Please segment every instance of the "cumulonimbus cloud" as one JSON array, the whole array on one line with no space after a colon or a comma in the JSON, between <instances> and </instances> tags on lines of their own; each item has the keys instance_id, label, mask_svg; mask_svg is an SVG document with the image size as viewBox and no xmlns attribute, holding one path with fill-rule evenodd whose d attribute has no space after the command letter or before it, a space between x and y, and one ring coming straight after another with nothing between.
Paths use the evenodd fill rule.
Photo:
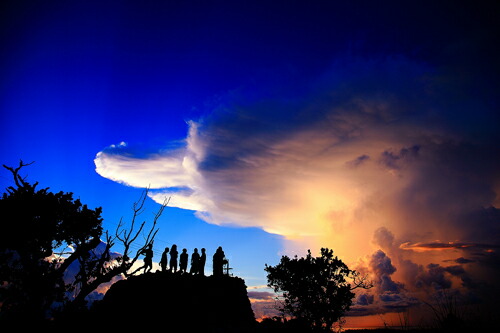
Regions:
<instances>
[{"instance_id":1,"label":"cumulonimbus cloud","mask_svg":"<svg viewBox=\"0 0 500 333\"><path fill-rule=\"evenodd\" d=\"M479 103L474 113L461 108L440 93L442 77L436 78L423 65L402 59L387 59L370 65L362 64L363 71L333 71L331 81L323 79L311 93L299 97L252 100L233 95L209 116L188 122L187 138L176 148L137 155L126 145L111 146L98 153L95 159L96 171L102 176L129 186L152 188L150 196L161 204L166 196L171 196L170 206L196 211L198 217L209 223L259 227L271 233L282 235L293 244L311 248L330 247L349 262L373 252L372 236L381 226L399 235L400 243L391 245L388 254L398 269L393 275L406 282L412 279L427 272L449 274L412 257L410 249L442 249L435 244L481 244L498 245L499 225L500 149L493 137L487 133L478 138L456 122L482 114L492 114L485 103ZM379 244L395 242L382 233L378 232ZM392 275L385 275L386 282L397 288ZM439 260L453 260L465 254L459 253L454 257Z\"/></svg>"},{"instance_id":2,"label":"cumulonimbus cloud","mask_svg":"<svg viewBox=\"0 0 500 333\"><path fill-rule=\"evenodd\" d=\"M381 225L386 225L398 232L407 232L419 219L422 229L439 223L442 227L433 228L435 240L447 234L450 239L461 239L464 227L450 235L448 227L467 213L493 204L498 183L498 159L492 155L495 148L481 142L467 142L468 137L450 131L440 122L430 122L437 111L442 118L448 117L449 110L438 110L434 104L444 104L429 93L430 85L426 85L424 69L420 65L399 60L377 65L370 73L363 73L335 85L324 84L313 93L296 101L252 101L234 98L207 117L188 123L188 134L181 147L135 156L125 144L111 146L98 153L95 159L96 171L102 176L130 186L152 188L151 197L159 202L166 196L173 196L170 205L196 211L199 217L210 223L260 227L267 231L294 238L339 234L371 237L374 230ZM393 76L397 66L399 76ZM385 71L391 75L379 76Z\"/></svg>"}]
</instances>

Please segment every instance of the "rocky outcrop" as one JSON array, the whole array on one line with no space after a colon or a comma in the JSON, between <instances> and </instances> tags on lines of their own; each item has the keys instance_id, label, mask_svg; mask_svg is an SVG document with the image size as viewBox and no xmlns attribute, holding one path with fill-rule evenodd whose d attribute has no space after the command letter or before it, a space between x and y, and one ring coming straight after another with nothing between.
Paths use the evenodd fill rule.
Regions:
<instances>
[{"instance_id":1,"label":"rocky outcrop","mask_svg":"<svg viewBox=\"0 0 500 333\"><path fill-rule=\"evenodd\" d=\"M149 329L157 328L164 332L244 332L253 330L256 323L243 279L229 276L213 277L194 276L186 274L156 272L130 277L126 280L116 282L108 291L103 300L95 304L92 310L93 319L114 329L123 329L133 327Z\"/></svg>"}]
</instances>

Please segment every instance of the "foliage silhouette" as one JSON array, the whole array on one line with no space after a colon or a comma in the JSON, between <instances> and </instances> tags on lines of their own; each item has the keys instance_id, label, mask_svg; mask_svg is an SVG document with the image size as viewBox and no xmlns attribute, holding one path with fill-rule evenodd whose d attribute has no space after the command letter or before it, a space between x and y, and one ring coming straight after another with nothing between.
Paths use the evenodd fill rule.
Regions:
<instances>
[{"instance_id":1,"label":"foliage silhouette","mask_svg":"<svg viewBox=\"0 0 500 333\"><path fill-rule=\"evenodd\" d=\"M279 264L275 266L266 265L265 270L267 272L268 286L273 288L275 292L282 293L282 297L280 311L284 314L304 321L312 328L318 330L331 330L333 324L339 321L350 307L354 296L353 290L357 288L371 288L372 284L366 280L366 277L361 277L358 272L350 269L337 257L333 257L333 250L322 248L320 257L313 257L309 249L306 258L300 258L296 256L292 259L287 256L282 256Z\"/></svg>"},{"instance_id":2,"label":"foliage silhouette","mask_svg":"<svg viewBox=\"0 0 500 333\"><path fill-rule=\"evenodd\" d=\"M2 305L1 318L12 319L19 317L37 319L43 319L44 315L55 301L62 302L68 288L63 281L63 273L70 265L99 244L102 231L101 208L91 209L84 205L70 193L51 193L48 188L37 190L38 183L30 184L18 173L22 168L31 164L25 164L21 161L17 168L5 167L12 173L15 185L7 188L0 201L2 216L0 239L0 280L6 286L1 288L0 299ZM63 262L54 250L71 244L75 250Z\"/></svg>"},{"instance_id":3,"label":"foliage silhouette","mask_svg":"<svg viewBox=\"0 0 500 333\"><path fill-rule=\"evenodd\" d=\"M86 305L86 297L103 283L111 281L114 277L127 273L139 256L140 249L133 256L130 249L144 228L144 222L137 228L135 220L142 210L147 191L134 206L134 214L131 225L127 230L121 220L113 237L106 231L103 235L101 212L102 208L90 209L84 205L70 193L52 193L47 189L37 189L38 183L30 184L19 173L22 168L31 165L21 162L17 168L3 166L12 173L14 185L7 188L0 200L0 209L2 213L0 240L0 318L7 320L42 320L54 314L54 305L59 304L59 311L76 311ZM151 228L147 234L143 248L151 244L157 231L155 224L165 205L163 205L156 215ZM124 247L123 255L112 258L109 251L118 239ZM63 278L69 267L75 265L79 269L71 282L65 282ZM96 251L97 247L103 243L105 237L104 250Z\"/></svg>"}]
</instances>

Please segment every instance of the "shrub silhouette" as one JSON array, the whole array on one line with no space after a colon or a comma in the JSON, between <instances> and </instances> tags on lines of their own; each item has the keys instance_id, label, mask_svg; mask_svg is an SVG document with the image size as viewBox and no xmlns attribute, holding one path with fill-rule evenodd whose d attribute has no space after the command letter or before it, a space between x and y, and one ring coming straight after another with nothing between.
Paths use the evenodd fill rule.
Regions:
<instances>
[{"instance_id":1,"label":"shrub silhouette","mask_svg":"<svg viewBox=\"0 0 500 333\"><path fill-rule=\"evenodd\" d=\"M162 205L155 217L144 244L136 253L132 254L130 248L144 228L144 222L138 227L134 225L136 216L142 211L147 192L142 195L140 200L133 205L134 215L129 229L125 228L121 220L113 237L102 229L101 208L91 209L73 197L73 193L51 193L48 188L37 190L38 182L31 184L18 173L22 168L31 165L21 162L17 168L3 166L12 173L14 185L7 188L0 199L0 209L2 216L0 238L0 280L2 284L0 288L0 319L25 320L42 320L54 315L54 305L59 304L59 310L76 311L86 306L86 297L103 283L111 281L116 276L127 273L139 256L141 250L152 243L156 234L155 225L166 204ZM77 264L78 270L72 282L65 282L63 276L71 264ZM117 240L121 242L125 249L123 255L111 257L110 250ZM104 242L104 251L95 249ZM72 297L68 297L68 292L72 292Z\"/></svg>"},{"instance_id":2,"label":"shrub silhouette","mask_svg":"<svg viewBox=\"0 0 500 333\"><path fill-rule=\"evenodd\" d=\"M333 257L333 251L327 248L321 248L321 257L313 257L309 249L306 258L282 256L279 264L275 266L266 265L265 270L267 272L268 286L274 289L274 291L282 294L281 311L284 315L288 315L307 323L309 327L320 330L324 328L330 330L335 322L339 321L351 305L354 294L352 290L358 288L371 288L372 284L367 282L365 277L361 277L356 271L350 269L337 257ZM347 281L351 278L351 283Z\"/></svg>"},{"instance_id":3,"label":"shrub silhouette","mask_svg":"<svg viewBox=\"0 0 500 333\"><path fill-rule=\"evenodd\" d=\"M11 171L16 185L9 187L0 200L0 209L2 213L2 231L0 235L0 280L9 286L1 289L0 300L2 307L0 314L1 318L43 319L44 315L55 301L63 301L65 292L69 287L63 283L63 274L69 265L99 244L102 231L101 208L91 209L84 205L70 193L51 193L48 188L37 190L38 183L31 184L18 174L21 168L30 165L22 163L16 168L4 167ZM54 250L70 244L74 246L75 251L63 261L59 261Z\"/></svg>"}]
</instances>

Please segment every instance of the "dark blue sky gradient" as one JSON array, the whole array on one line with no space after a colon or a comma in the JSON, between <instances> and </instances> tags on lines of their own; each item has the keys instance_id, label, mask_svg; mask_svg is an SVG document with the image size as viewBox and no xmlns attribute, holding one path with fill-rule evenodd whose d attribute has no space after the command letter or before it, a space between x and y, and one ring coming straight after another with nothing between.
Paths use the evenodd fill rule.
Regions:
<instances>
[{"instance_id":1,"label":"dark blue sky gradient","mask_svg":"<svg viewBox=\"0 0 500 333\"><path fill-rule=\"evenodd\" d=\"M276 104L262 105L257 118L264 117L269 121L254 124L264 132L300 126L312 120L290 118L290 110L300 109L302 102L322 89L326 91L334 81L339 87L352 76L372 75L364 84L393 91L411 101L417 100L408 87L433 87L426 95L435 107L435 114L420 114L418 102L408 106L412 119L432 120L451 131L491 144L499 140L499 4L490 1L462 4L456 1L47 1L2 1L0 12L0 164L16 165L20 159L37 162L26 170L30 179L53 189L73 192L91 207L103 206L106 227L111 229L121 216L128 214L130 206L141 190L123 186L95 173L94 156L110 145L126 141L136 156L146 156L186 137L189 120L205 117L220 126L225 120L224 112L212 114L220 105L254 105L272 99ZM240 229L219 227L200 221L189 211L172 209L165 213L165 223L155 248L161 249L175 241L181 247L204 247L216 249L219 243L226 243L240 273L259 277L247 284L264 284L263 264L277 262L282 240L256 228ZM424 77L424 81L394 88L401 73ZM212 159L200 167L208 169L232 162ZM11 185L8 172L0 174L0 188ZM226 125L239 126L229 114ZM425 80L426 75L432 76L432 84ZM150 201L150 210L158 206Z\"/></svg>"}]
</instances>

